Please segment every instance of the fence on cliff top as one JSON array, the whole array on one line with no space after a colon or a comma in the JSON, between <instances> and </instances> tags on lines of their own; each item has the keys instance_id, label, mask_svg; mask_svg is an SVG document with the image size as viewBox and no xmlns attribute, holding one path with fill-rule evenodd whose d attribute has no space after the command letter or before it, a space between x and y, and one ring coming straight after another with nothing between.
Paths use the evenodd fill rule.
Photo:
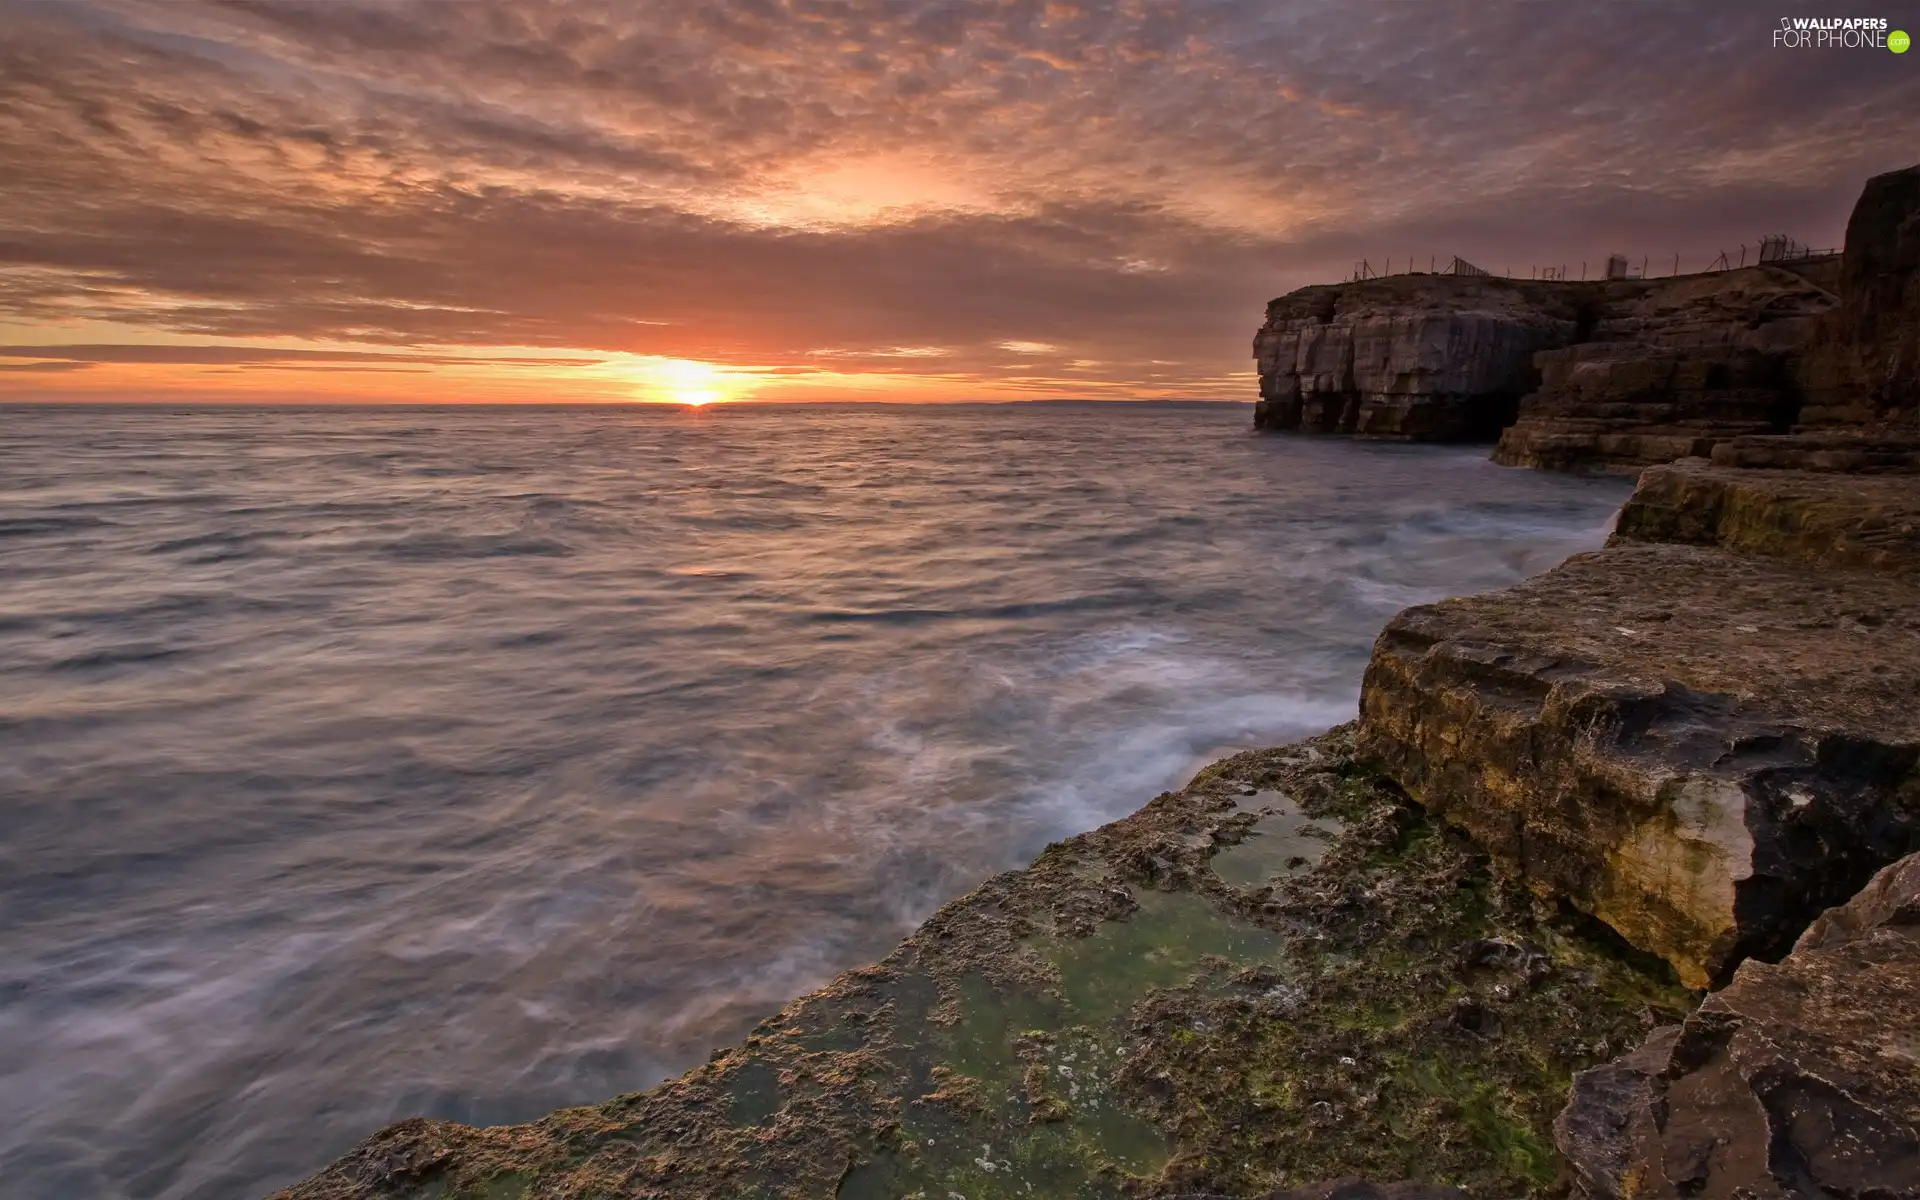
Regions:
<instances>
[{"instance_id":1,"label":"fence on cliff top","mask_svg":"<svg viewBox=\"0 0 1920 1200\"><path fill-rule=\"evenodd\" d=\"M1526 276L1517 275L1510 267L1501 272L1489 271L1452 255L1443 264L1437 255L1430 256L1427 268L1420 268L1414 255L1400 261L1389 255L1378 267L1370 258L1356 261L1350 282L1402 275L1438 274L1479 277L1522 278L1563 282L1574 278L1570 264L1529 266ZM1784 235L1766 235L1754 246L1743 244L1734 252L1722 251L1704 267L1683 273L1701 274L1740 269L1748 266L1806 261L1840 255L1840 248L1812 248ZM1668 261L1645 256L1637 267L1628 256L1615 254L1589 274L1589 262L1578 263L1578 280L1635 279L1682 275L1683 255L1676 253L1667 272L1652 272L1652 265L1669 266Z\"/></svg>"}]
</instances>

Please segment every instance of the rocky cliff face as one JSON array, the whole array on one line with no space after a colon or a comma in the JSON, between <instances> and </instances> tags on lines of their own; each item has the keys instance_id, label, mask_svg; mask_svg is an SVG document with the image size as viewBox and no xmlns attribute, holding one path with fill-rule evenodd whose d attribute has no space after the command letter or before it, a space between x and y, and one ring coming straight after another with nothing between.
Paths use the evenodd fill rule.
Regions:
<instances>
[{"instance_id":1,"label":"rocky cliff face","mask_svg":"<svg viewBox=\"0 0 1920 1200\"><path fill-rule=\"evenodd\" d=\"M1255 428L1420 440L1500 439L1492 457L1504 464L1563 470L1626 470L1711 453L1716 445L1737 437L1811 429L1920 429L1920 166L1870 179L1849 223L1845 253L1838 258L1654 280L1569 283L1412 276L1304 289L1273 301L1253 347L1262 383Z\"/></svg>"},{"instance_id":2,"label":"rocky cliff face","mask_svg":"<svg viewBox=\"0 0 1920 1200\"><path fill-rule=\"evenodd\" d=\"M1727 436L1785 430L1796 412L1789 352L1809 338L1812 321L1835 304L1831 292L1799 272L1760 267L1666 280L1569 283L1420 275L1303 289L1274 301L1253 345L1262 383L1255 428L1413 440L1491 440L1505 430L1495 458L1511 464L1570 469L1635 466L1703 452Z\"/></svg>"},{"instance_id":3,"label":"rocky cliff face","mask_svg":"<svg viewBox=\"0 0 1920 1200\"><path fill-rule=\"evenodd\" d=\"M1813 428L1883 423L1913 425L1920 417L1920 166L1870 178L1850 218L1838 285L1841 303L1816 329L1797 367L1797 381L1805 397L1800 421Z\"/></svg>"},{"instance_id":4,"label":"rocky cliff face","mask_svg":"<svg viewBox=\"0 0 1920 1200\"><path fill-rule=\"evenodd\" d=\"M1492 457L1503 464L1567 470L1623 470L1709 452L1714 444L1734 436L1785 431L1796 418L1798 403L1792 380L1791 355L1835 302L1826 290L1797 273L1767 266L1653 282L1642 294L1609 296L1599 302L1589 341L1535 355L1541 386L1522 400L1517 421L1504 431Z\"/></svg>"},{"instance_id":5,"label":"rocky cliff face","mask_svg":"<svg viewBox=\"0 0 1920 1200\"><path fill-rule=\"evenodd\" d=\"M1518 281L1430 275L1397 277L1351 285L1307 288L1274 301L1253 346L1262 382L1255 427L1268 430L1358 434L1378 438L1431 441L1487 440L1511 420L1520 397L1534 386L1533 354L1574 340L1576 311L1551 289Z\"/></svg>"}]
</instances>

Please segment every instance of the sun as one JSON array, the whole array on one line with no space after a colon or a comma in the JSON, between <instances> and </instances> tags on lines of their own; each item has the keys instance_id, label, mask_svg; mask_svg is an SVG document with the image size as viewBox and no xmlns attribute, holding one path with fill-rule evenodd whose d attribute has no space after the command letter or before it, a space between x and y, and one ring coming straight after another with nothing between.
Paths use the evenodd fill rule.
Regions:
<instances>
[{"instance_id":1,"label":"sun","mask_svg":"<svg viewBox=\"0 0 1920 1200\"><path fill-rule=\"evenodd\" d=\"M668 359L660 362L655 369L654 383L656 390L672 401L686 405L698 407L725 399L728 393L725 384L725 373L714 365L696 360Z\"/></svg>"},{"instance_id":2,"label":"sun","mask_svg":"<svg viewBox=\"0 0 1920 1200\"><path fill-rule=\"evenodd\" d=\"M745 391L750 382L743 373L728 367L694 359L622 355L600 367L630 385L637 400L699 407L735 399Z\"/></svg>"}]
</instances>

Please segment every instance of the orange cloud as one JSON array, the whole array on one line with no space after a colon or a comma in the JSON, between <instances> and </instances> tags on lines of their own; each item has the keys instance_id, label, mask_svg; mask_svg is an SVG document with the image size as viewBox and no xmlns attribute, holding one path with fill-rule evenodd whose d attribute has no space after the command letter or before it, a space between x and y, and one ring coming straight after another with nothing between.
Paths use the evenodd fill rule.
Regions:
<instances>
[{"instance_id":1,"label":"orange cloud","mask_svg":"<svg viewBox=\"0 0 1920 1200\"><path fill-rule=\"evenodd\" d=\"M1908 161L1920 78L1899 60L1765 54L1764 20L1740 9L1622 9L1603 23L1561 6L1119 3L929 0L874 6L799 0L661 0L638 9L590 10L562 2L248 4L78 0L10 7L0 50L0 161L27 165L0 179L0 347L99 343L92 358L0 354L0 396L270 391L489 399L635 396L649 384L582 360L702 362L714 375L661 387L737 399L797 394L1162 394L1246 396L1246 338L1265 298L1296 284L1343 276L1356 258L1414 254L1514 262L1597 259L1613 247L1712 254L1732 229L1782 228L1830 244L1861 176ZM1003 345L1070 346L1052 377L1015 367ZM158 340L196 349L114 359L112 349ZM227 357L266 347L321 356Z\"/></svg>"}]
</instances>

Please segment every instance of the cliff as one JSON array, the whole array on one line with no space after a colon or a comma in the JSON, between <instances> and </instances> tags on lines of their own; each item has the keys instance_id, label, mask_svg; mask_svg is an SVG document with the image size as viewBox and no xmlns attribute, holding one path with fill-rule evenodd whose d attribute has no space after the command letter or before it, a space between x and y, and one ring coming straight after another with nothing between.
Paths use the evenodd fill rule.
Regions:
<instances>
[{"instance_id":1,"label":"cliff","mask_svg":"<svg viewBox=\"0 0 1920 1200\"><path fill-rule=\"evenodd\" d=\"M1486 440L1511 421L1519 398L1533 387L1533 354L1575 340L1579 311L1563 290L1504 279L1429 275L1394 277L1349 285L1310 287L1273 301L1253 345L1262 383L1255 427L1412 440Z\"/></svg>"},{"instance_id":2,"label":"cliff","mask_svg":"<svg viewBox=\"0 0 1920 1200\"><path fill-rule=\"evenodd\" d=\"M1520 402L1517 420L1502 433L1492 457L1503 464L1566 470L1624 470L1709 452L1716 443L1736 436L1786 431L1797 421L1800 401L1794 385L1794 356L1835 302L1830 293L1801 274L1774 267L1755 267L1720 273L1653 281L1643 293L1601 300L1588 340L1535 356L1539 386Z\"/></svg>"},{"instance_id":3,"label":"cliff","mask_svg":"<svg viewBox=\"0 0 1920 1200\"><path fill-rule=\"evenodd\" d=\"M1889 424L1920 429L1920 165L1869 179L1849 221L1838 285L1840 304L1816 329L1795 370L1804 398L1801 421L1810 428Z\"/></svg>"},{"instance_id":4,"label":"cliff","mask_svg":"<svg viewBox=\"0 0 1920 1200\"><path fill-rule=\"evenodd\" d=\"M1704 451L1719 437L1785 430L1795 414L1789 353L1810 337L1811 322L1836 303L1830 292L1800 274L1769 267L1648 281L1548 282L1440 275L1413 275L1302 289L1273 301L1253 346L1262 384L1255 428L1411 440L1500 440L1499 461L1567 469L1594 465L1637 465Z\"/></svg>"},{"instance_id":5,"label":"cliff","mask_svg":"<svg viewBox=\"0 0 1920 1200\"><path fill-rule=\"evenodd\" d=\"M1650 280L1554 282L1420 275L1305 288L1271 302L1253 347L1261 381L1254 426L1262 431L1347 434L1405 440L1494 440L1495 462L1555 470L1629 470L1710 452L1735 437L1822 429L1876 436L1920 419L1920 166L1870 179L1849 222L1844 253L1834 258Z\"/></svg>"}]
</instances>

